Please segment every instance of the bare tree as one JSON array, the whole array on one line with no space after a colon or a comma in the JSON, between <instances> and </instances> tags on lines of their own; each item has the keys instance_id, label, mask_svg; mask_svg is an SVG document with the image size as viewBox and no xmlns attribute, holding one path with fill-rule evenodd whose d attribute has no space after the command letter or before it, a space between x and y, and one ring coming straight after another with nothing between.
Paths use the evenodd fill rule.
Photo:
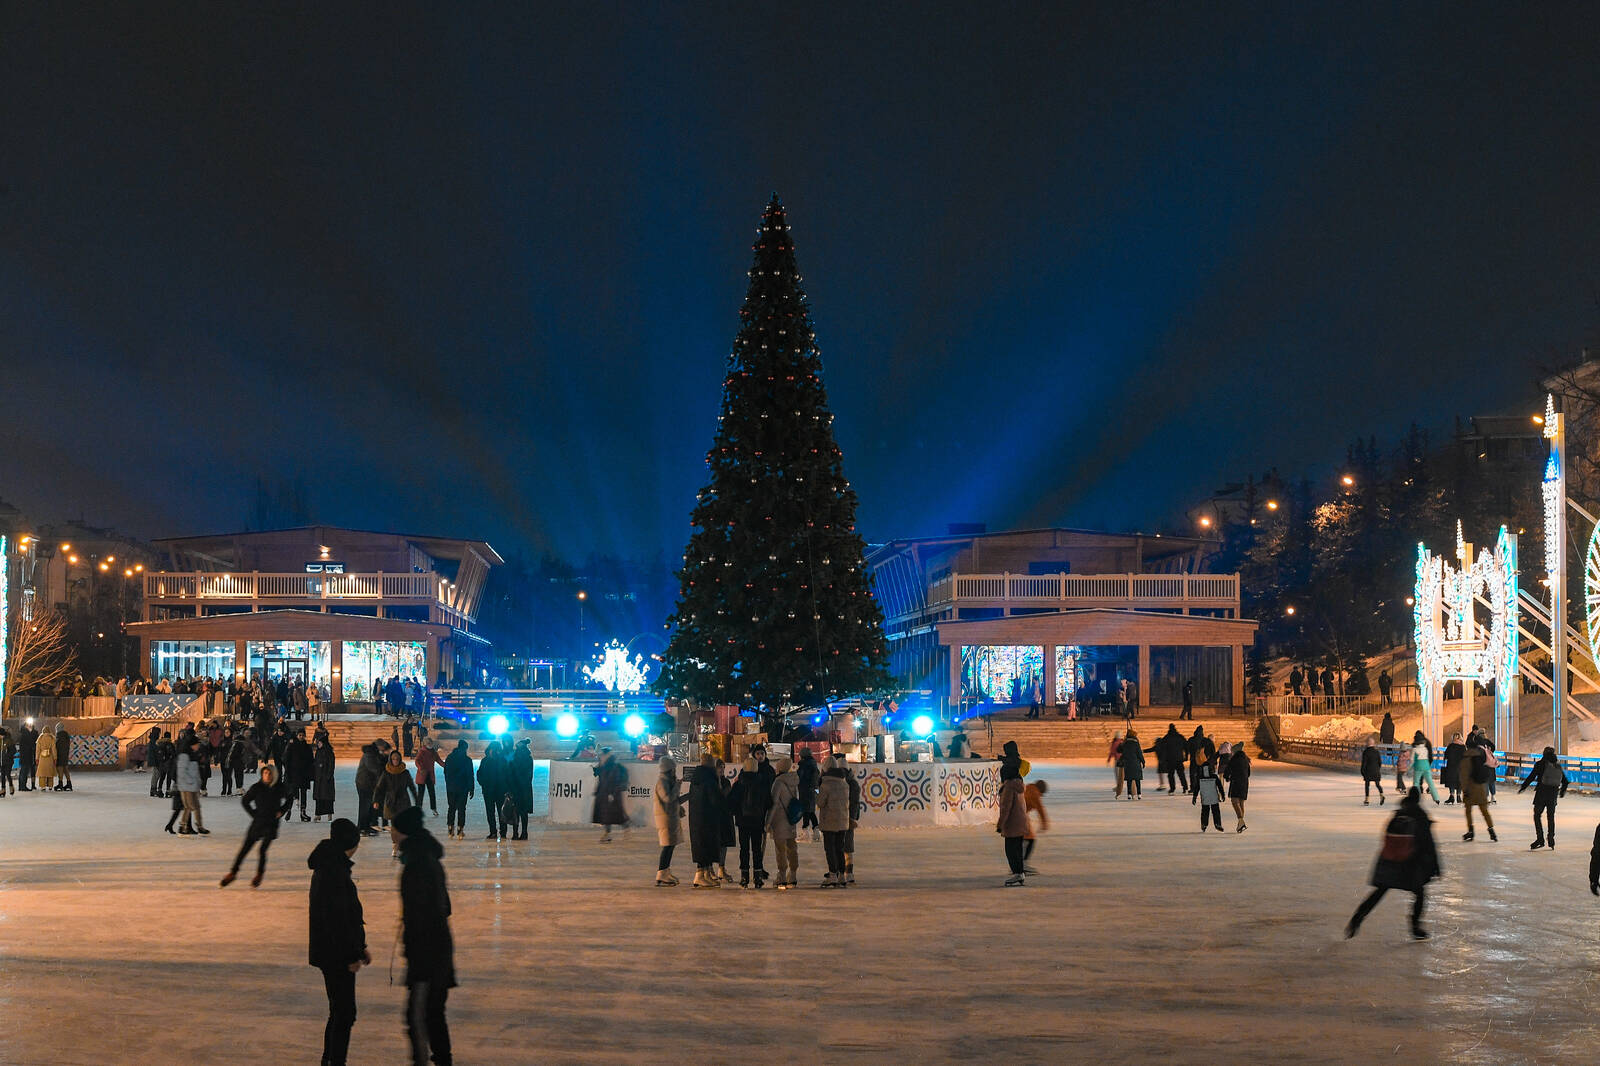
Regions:
<instances>
[{"instance_id":1,"label":"bare tree","mask_svg":"<svg viewBox=\"0 0 1600 1066\"><path fill-rule=\"evenodd\" d=\"M55 610L38 614L33 620L25 620L19 607L9 614L9 644L3 703L0 703L0 717L9 715L13 694L24 692L37 687L52 688L76 675L76 653L67 636L65 618Z\"/></svg>"}]
</instances>

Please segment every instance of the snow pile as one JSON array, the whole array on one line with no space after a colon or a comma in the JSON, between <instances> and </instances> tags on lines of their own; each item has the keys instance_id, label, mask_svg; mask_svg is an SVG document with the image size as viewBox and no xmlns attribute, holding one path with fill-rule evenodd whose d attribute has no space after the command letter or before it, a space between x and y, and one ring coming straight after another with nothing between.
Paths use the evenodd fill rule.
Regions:
<instances>
[{"instance_id":1,"label":"snow pile","mask_svg":"<svg viewBox=\"0 0 1600 1066\"><path fill-rule=\"evenodd\" d=\"M1367 716L1339 716L1307 728L1299 735L1299 739L1320 740L1351 741L1362 740L1379 732L1379 728Z\"/></svg>"}]
</instances>

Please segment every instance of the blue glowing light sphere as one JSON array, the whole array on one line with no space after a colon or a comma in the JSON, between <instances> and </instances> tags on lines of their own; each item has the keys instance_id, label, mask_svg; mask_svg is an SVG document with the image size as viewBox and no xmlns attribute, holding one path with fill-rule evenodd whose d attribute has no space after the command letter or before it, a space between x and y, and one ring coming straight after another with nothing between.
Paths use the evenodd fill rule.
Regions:
<instances>
[{"instance_id":1,"label":"blue glowing light sphere","mask_svg":"<svg viewBox=\"0 0 1600 1066\"><path fill-rule=\"evenodd\" d=\"M509 728L509 720L504 714L496 714L491 717L488 722L488 728L491 734L498 737L506 733Z\"/></svg>"},{"instance_id":2,"label":"blue glowing light sphere","mask_svg":"<svg viewBox=\"0 0 1600 1066\"><path fill-rule=\"evenodd\" d=\"M646 731L646 724L643 718L637 714L629 714L625 720L624 725L624 732L628 737L633 738L641 736Z\"/></svg>"},{"instance_id":3,"label":"blue glowing light sphere","mask_svg":"<svg viewBox=\"0 0 1600 1066\"><path fill-rule=\"evenodd\" d=\"M556 731L559 736L566 738L574 737L579 729L579 720L574 714L564 713L558 717L556 724Z\"/></svg>"},{"instance_id":4,"label":"blue glowing light sphere","mask_svg":"<svg viewBox=\"0 0 1600 1066\"><path fill-rule=\"evenodd\" d=\"M920 737L927 737L933 733L935 725L934 721L929 715L919 715L913 720L912 725L913 732Z\"/></svg>"}]
</instances>

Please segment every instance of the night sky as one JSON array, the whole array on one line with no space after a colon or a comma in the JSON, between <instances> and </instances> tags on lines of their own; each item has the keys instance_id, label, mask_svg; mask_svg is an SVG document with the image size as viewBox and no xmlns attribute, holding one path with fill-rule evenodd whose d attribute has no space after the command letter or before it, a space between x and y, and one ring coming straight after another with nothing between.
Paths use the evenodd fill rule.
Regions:
<instances>
[{"instance_id":1,"label":"night sky","mask_svg":"<svg viewBox=\"0 0 1600 1066\"><path fill-rule=\"evenodd\" d=\"M1538 371L1595 342L1600 235L1600 6L1409 4L892 5L634 4L238 4L90 5L0 3L0 363L5 369L0 496L40 520L77 516L151 537L241 529L253 518L257 483L304 486L316 522L487 538L504 552L679 554L709 444L756 224L771 191L787 203L863 533L872 540L940 532L948 521L1154 528L1224 481L1266 467L1326 473L1352 437L1528 404Z\"/></svg>"}]
</instances>

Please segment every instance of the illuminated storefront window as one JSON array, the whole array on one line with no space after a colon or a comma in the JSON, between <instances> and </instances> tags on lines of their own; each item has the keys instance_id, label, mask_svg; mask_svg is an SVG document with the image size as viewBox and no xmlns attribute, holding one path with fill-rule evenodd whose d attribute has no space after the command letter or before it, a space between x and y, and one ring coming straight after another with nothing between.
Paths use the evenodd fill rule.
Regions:
<instances>
[{"instance_id":1,"label":"illuminated storefront window","mask_svg":"<svg viewBox=\"0 0 1600 1066\"><path fill-rule=\"evenodd\" d=\"M375 685L380 686L391 677L413 678L426 683L426 643L414 641L344 641L343 646L343 697L345 701L363 701L372 699Z\"/></svg>"},{"instance_id":2,"label":"illuminated storefront window","mask_svg":"<svg viewBox=\"0 0 1600 1066\"><path fill-rule=\"evenodd\" d=\"M331 684L331 641L286 641L250 641L247 646L248 659L247 676L252 678L260 676L272 682L282 678L312 682L325 689Z\"/></svg>"},{"instance_id":3,"label":"illuminated storefront window","mask_svg":"<svg viewBox=\"0 0 1600 1066\"><path fill-rule=\"evenodd\" d=\"M151 646L151 676L155 679L166 678L174 680L195 677L219 677L226 681L233 677L235 665L235 642L179 641L152 641Z\"/></svg>"},{"instance_id":4,"label":"illuminated storefront window","mask_svg":"<svg viewBox=\"0 0 1600 1066\"><path fill-rule=\"evenodd\" d=\"M1043 648L1039 646L963 646L961 650L962 660L962 684L964 697L1004 704L1028 703L1035 683L1042 688L1043 670Z\"/></svg>"}]
</instances>

